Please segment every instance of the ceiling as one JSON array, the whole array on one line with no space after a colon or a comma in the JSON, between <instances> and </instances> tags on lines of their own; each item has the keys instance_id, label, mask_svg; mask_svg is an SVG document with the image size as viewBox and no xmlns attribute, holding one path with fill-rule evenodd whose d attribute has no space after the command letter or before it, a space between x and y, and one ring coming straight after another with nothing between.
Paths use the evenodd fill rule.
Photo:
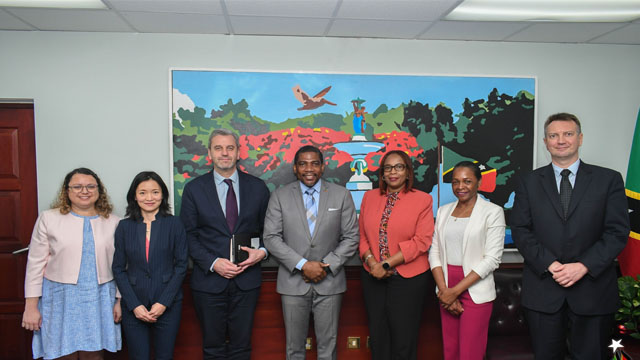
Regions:
<instances>
[{"instance_id":1,"label":"ceiling","mask_svg":"<svg viewBox=\"0 0 640 360\"><path fill-rule=\"evenodd\" d=\"M444 21L444 17L463 0L103 0L109 10L77 10L20 8L0 7L0 30L156 33L218 34L235 35L271 35L325 37L383 38L394 39L441 40L464 40L604 44L631 44L640 45L640 19L631 22L613 23L505 22Z\"/></svg>"}]
</instances>

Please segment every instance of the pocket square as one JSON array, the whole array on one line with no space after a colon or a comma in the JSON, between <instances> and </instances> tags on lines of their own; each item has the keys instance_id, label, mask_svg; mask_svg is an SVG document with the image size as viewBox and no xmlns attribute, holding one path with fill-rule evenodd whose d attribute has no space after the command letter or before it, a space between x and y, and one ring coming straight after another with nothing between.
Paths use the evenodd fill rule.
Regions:
<instances>
[{"instance_id":1,"label":"pocket square","mask_svg":"<svg viewBox=\"0 0 640 360\"><path fill-rule=\"evenodd\" d=\"M328 208L328 211L337 211L340 209L336 208Z\"/></svg>"}]
</instances>

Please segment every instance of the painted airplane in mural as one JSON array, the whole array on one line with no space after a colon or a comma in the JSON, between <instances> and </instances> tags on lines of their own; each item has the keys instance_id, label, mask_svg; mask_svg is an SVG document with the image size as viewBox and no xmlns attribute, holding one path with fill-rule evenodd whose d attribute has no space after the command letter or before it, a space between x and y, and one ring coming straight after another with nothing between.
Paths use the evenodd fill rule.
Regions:
<instances>
[{"instance_id":1,"label":"painted airplane in mural","mask_svg":"<svg viewBox=\"0 0 640 360\"><path fill-rule=\"evenodd\" d=\"M303 110L312 110L320 107L326 104L336 106L336 104L323 98L328 93L331 88L331 86L324 89L314 96L310 97L306 92L301 89L299 85L297 85L292 88L294 95L303 105L303 107L296 109L300 111Z\"/></svg>"}]
</instances>

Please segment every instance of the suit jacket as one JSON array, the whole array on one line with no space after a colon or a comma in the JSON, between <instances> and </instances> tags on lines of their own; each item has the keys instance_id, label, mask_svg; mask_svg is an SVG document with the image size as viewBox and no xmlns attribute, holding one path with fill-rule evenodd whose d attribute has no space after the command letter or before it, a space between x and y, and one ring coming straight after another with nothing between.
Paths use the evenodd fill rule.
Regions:
<instances>
[{"instance_id":1,"label":"suit jacket","mask_svg":"<svg viewBox=\"0 0 640 360\"><path fill-rule=\"evenodd\" d=\"M499 267L504 246L505 224L504 212L501 207L483 199L478 196L467 225L465 229L462 241L462 266L465 277L473 270L482 278L467 289L474 303L479 304L491 301L496 298L496 294L493 271ZM447 252L446 234L448 221L458 202L458 201L441 206L438 210L436 221L436 229L432 246L429 252L429 259L432 269L441 265L445 281L448 285Z\"/></svg>"},{"instance_id":2,"label":"suit jacket","mask_svg":"<svg viewBox=\"0 0 640 360\"><path fill-rule=\"evenodd\" d=\"M212 172L200 176L187 183L183 191L181 212L180 216L186 228L189 253L194 263L194 267L191 277L191 290L213 293L221 293L227 286L229 280L210 270L212 263L219 257L229 259L229 249L231 236L236 233L262 233L265 214L269 199L269 192L264 181L236 169L238 173L240 205L238 219L234 229L229 229L217 193L216 186ZM260 265L256 264L232 279L240 289L247 290L259 287L261 283L261 270ZM262 240L260 246L263 246Z\"/></svg>"},{"instance_id":3,"label":"suit jacket","mask_svg":"<svg viewBox=\"0 0 640 360\"><path fill-rule=\"evenodd\" d=\"M413 277L429 270L429 262L427 252L431 245L434 226L432 204L432 199L430 195L417 190L405 193L401 191L394 206L387 225L387 238L389 250L391 255L401 251L406 262L395 267L400 275L406 278ZM379 230L382 214L386 206L387 196L380 194L380 189L373 189L366 192L362 200L359 219L360 231L360 240L359 251L360 257L370 249L376 260L380 262L379 239ZM364 265L368 270L368 265Z\"/></svg>"},{"instance_id":4,"label":"suit jacket","mask_svg":"<svg viewBox=\"0 0 640 360\"><path fill-rule=\"evenodd\" d=\"M59 208L43 211L37 219L33 232L29 249L25 283L25 297L40 297L42 293L42 287L43 277L56 282L71 284L76 284L79 276L82 255L83 233L83 218L70 214L61 214ZM120 219L112 213L108 218L100 217L90 220L95 244L97 275L99 285L113 280L111 267L114 251L114 233ZM117 297L121 297L118 292Z\"/></svg>"},{"instance_id":5,"label":"suit jacket","mask_svg":"<svg viewBox=\"0 0 640 360\"><path fill-rule=\"evenodd\" d=\"M626 196L621 175L615 171L581 162L577 173L569 207L567 221L563 220L559 194L552 166L540 168L520 179L510 220L514 242L524 258L522 304L533 310L550 313L558 311L566 300L574 313L586 315L608 314L616 311L618 307L617 279L614 260L626 244L629 232L629 221ZM588 273L572 287L564 288L557 284L546 269L555 259L561 263L582 262L588 269Z\"/></svg>"},{"instance_id":6,"label":"suit jacket","mask_svg":"<svg viewBox=\"0 0 640 360\"><path fill-rule=\"evenodd\" d=\"M135 221L129 218L121 220L115 232L115 253L112 267L115 279L122 296L125 307L131 311L141 304L148 308L157 302L169 308L176 301L182 299L181 285L186 274L187 264L187 250L185 230L179 218L172 216L165 217L160 215L156 215L156 220L152 222L150 237L149 254L148 263L146 257L146 224L142 221Z\"/></svg>"},{"instance_id":7,"label":"suit jacket","mask_svg":"<svg viewBox=\"0 0 640 360\"><path fill-rule=\"evenodd\" d=\"M264 241L269 252L279 263L277 286L278 293L288 295L303 295L313 286L319 295L331 295L346 292L346 280L342 266L356 252L359 237L355 207L349 191L344 187L322 180L316 224L313 236L310 234L299 181L294 182L274 191L270 200L265 220ZM327 277L317 284L305 283L301 275L295 266L303 258L312 261L322 261L330 265Z\"/></svg>"}]
</instances>

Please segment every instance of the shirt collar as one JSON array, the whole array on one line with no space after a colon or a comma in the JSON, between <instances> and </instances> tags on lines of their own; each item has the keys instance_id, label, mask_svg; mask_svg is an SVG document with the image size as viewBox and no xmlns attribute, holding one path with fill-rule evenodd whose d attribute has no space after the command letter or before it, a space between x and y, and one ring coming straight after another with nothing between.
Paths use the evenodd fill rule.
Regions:
<instances>
[{"instance_id":1,"label":"shirt collar","mask_svg":"<svg viewBox=\"0 0 640 360\"><path fill-rule=\"evenodd\" d=\"M308 190L310 189L314 189L319 195L321 188L321 179L319 179L317 183L314 186L310 187L306 186L303 182L299 181L301 189L303 193Z\"/></svg>"},{"instance_id":2,"label":"shirt collar","mask_svg":"<svg viewBox=\"0 0 640 360\"><path fill-rule=\"evenodd\" d=\"M578 159L572 164L566 168L566 169L570 170L572 175L577 175L577 173L580 163L580 159ZM560 173L564 169L552 163L553 170L556 177L561 177Z\"/></svg>"},{"instance_id":3,"label":"shirt collar","mask_svg":"<svg viewBox=\"0 0 640 360\"><path fill-rule=\"evenodd\" d=\"M213 170L213 173L214 181L218 187L219 186L223 183L226 178L219 174L217 171ZM234 173L227 179L231 179L234 184L238 183L239 178L237 169L235 169Z\"/></svg>"}]
</instances>

